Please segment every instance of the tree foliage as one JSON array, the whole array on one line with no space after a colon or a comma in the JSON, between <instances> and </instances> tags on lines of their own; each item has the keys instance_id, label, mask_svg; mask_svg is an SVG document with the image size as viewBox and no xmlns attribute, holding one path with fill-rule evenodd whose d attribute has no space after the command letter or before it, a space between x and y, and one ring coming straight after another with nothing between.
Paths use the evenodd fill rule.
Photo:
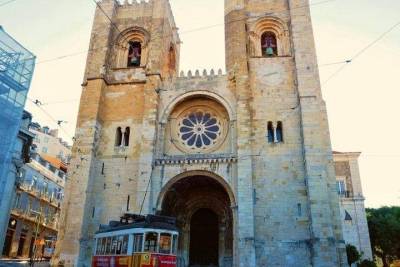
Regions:
<instances>
[{"instance_id":1,"label":"tree foliage","mask_svg":"<svg viewBox=\"0 0 400 267\"><path fill-rule=\"evenodd\" d=\"M367 209L367 216L372 248L374 256L381 258L383 263L383 267L389 267L392 262L397 259L400 259L400 207L384 207L377 209Z\"/></svg>"},{"instance_id":2,"label":"tree foliage","mask_svg":"<svg viewBox=\"0 0 400 267\"><path fill-rule=\"evenodd\" d=\"M368 260L365 260L361 261L358 265L358 267L377 267L376 263L374 261Z\"/></svg>"},{"instance_id":3,"label":"tree foliage","mask_svg":"<svg viewBox=\"0 0 400 267\"><path fill-rule=\"evenodd\" d=\"M348 244L346 247L347 258L349 266L350 266L354 263L359 261L361 257L361 256L356 247L352 245Z\"/></svg>"}]
</instances>

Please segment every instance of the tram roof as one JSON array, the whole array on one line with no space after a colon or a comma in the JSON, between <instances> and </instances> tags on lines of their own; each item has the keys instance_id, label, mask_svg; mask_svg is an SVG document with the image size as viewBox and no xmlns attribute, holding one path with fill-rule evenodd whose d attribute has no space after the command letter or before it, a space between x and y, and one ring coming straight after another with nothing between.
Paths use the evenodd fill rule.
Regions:
<instances>
[{"instance_id":1,"label":"tram roof","mask_svg":"<svg viewBox=\"0 0 400 267\"><path fill-rule=\"evenodd\" d=\"M125 230L142 228L145 229L156 229L172 231L178 231L174 218L159 216L149 215L144 218L138 218L140 219L131 223L122 222L122 220L119 222L110 222L110 225L105 226L101 224L99 231L96 232L96 234L103 233Z\"/></svg>"}]
</instances>

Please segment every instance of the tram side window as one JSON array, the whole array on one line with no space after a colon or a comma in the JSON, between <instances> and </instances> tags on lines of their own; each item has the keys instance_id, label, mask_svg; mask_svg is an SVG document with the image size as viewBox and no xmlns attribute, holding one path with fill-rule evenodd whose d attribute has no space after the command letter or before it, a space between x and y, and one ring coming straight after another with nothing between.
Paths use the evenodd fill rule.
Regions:
<instances>
[{"instance_id":1,"label":"tram side window","mask_svg":"<svg viewBox=\"0 0 400 267\"><path fill-rule=\"evenodd\" d=\"M114 254L118 255L121 255L122 245L123 240L123 236L118 236L117 238L117 242L116 253Z\"/></svg>"},{"instance_id":2,"label":"tram side window","mask_svg":"<svg viewBox=\"0 0 400 267\"><path fill-rule=\"evenodd\" d=\"M128 244L129 236L127 235L125 235L122 237L121 252L120 254L125 255L127 254L128 248Z\"/></svg>"},{"instance_id":3,"label":"tram side window","mask_svg":"<svg viewBox=\"0 0 400 267\"><path fill-rule=\"evenodd\" d=\"M106 249L106 238L102 238L97 242L101 243L101 247L100 250L99 255L105 255Z\"/></svg>"},{"instance_id":4,"label":"tram side window","mask_svg":"<svg viewBox=\"0 0 400 267\"><path fill-rule=\"evenodd\" d=\"M170 254L171 252L171 234L166 233L162 233L160 234L159 249L159 253L164 254Z\"/></svg>"},{"instance_id":5,"label":"tram side window","mask_svg":"<svg viewBox=\"0 0 400 267\"><path fill-rule=\"evenodd\" d=\"M177 235L173 235L172 248L172 253L170 254L177 255L178 241L178 237Z\"/></svg>"},{"instance_id":6,"label":"tram side window","mask_svg":"<svg viewBox=\"0 0 400 267\"><path fill-rule=\"evenodd\" d=\"M136 252L142 252L143 235L144 234L134 234L134 246L133 250L134 254Z\"/></svg>"},{"instance_id":7,"label":"tram side window","mask_svg":"<svg viewBox=\"0 0 400 267\"><path fill-rule=\"evenodd\" d=\"M107 237L106 240L106 249L104 255L110 255L111 253L111 243L112 241L111 237Z\"/></svg>"},{"instance_id":8,"label":"tram side window","mask_svg":"<svg viewBox=\"0 0 400 267\"><path fill-rule=\"evenodd\" d=\"M158 235L156 232L147 232L146 235L144 249L145 252L155 252L157 251L157 247Z\"/></svg>"},{"instance_id":9,"label":"tram side window","mask_svg":"<svg viewBox=\"0 0 400 267\"><path fill-rule=\"evenodd\" d=\"M101 255L102 253L101 254L102 244L102 240L104 239L100 238L96 240L96 255Z\"/></svg>"},{"instance_id":10,"label":"tram side window","mask_svg":"<svg viewBox=\"0 0 400 267\"><path fill-rule=\"evenodd\" d=\"M112 236L112 241L111 245L112 243L111 250L111 255L116 255L117 245L118 245L118 241L116 236L114 236L113 238Z\"/></svg>"}]
</instances>

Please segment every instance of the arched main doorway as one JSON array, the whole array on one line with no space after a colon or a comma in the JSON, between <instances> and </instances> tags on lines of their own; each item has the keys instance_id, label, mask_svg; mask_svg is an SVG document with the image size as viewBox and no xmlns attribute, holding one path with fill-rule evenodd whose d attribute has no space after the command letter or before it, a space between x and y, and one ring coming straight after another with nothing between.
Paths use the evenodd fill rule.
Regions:
<instances>
[{"instance_id":1,"label":"arched main doorway","mask_svg":"<svg viewBox=\"0 0 400 267\"><path fill-rule=\"evenodd\" d=\"M232 194L228 194L227 189L218 181L213 177L200 173L198 174L190 174L187 176L167 185L163 192L161 209L160 213L163 215L176 217L181 233L179 243L179 253L190 266L231 266L233 254L233 217L231 207L232 203Z\"/></svg>"}]
</instances>

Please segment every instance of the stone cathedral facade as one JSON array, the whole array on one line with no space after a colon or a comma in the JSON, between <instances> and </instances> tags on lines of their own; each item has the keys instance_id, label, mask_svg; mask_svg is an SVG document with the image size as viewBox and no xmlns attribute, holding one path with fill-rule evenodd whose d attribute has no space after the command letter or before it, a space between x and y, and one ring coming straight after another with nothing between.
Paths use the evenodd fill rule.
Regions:
<instances>
[{"instance_id":1,"label":"stone cathedral facade","mask_svg":"<svg viewBox=\"0 0 400 267\"><path fill-rule=\"evenodd\" d=\"M126 213L158 214L176 217L180 227L179 254L189 266L211 265L224 267L303 266L345 266L346 257L326 108L322 97L308 0L225 0L226 74L219 71L179 73L179 54L181 42L168 0L151 0L138 3L101 0L96 10L85 74L69 180L66 190L62 227L55 259L67 266L89 266L93 250L93 236L101 224L106 224Z\"/></svg>"}]
</instances>

